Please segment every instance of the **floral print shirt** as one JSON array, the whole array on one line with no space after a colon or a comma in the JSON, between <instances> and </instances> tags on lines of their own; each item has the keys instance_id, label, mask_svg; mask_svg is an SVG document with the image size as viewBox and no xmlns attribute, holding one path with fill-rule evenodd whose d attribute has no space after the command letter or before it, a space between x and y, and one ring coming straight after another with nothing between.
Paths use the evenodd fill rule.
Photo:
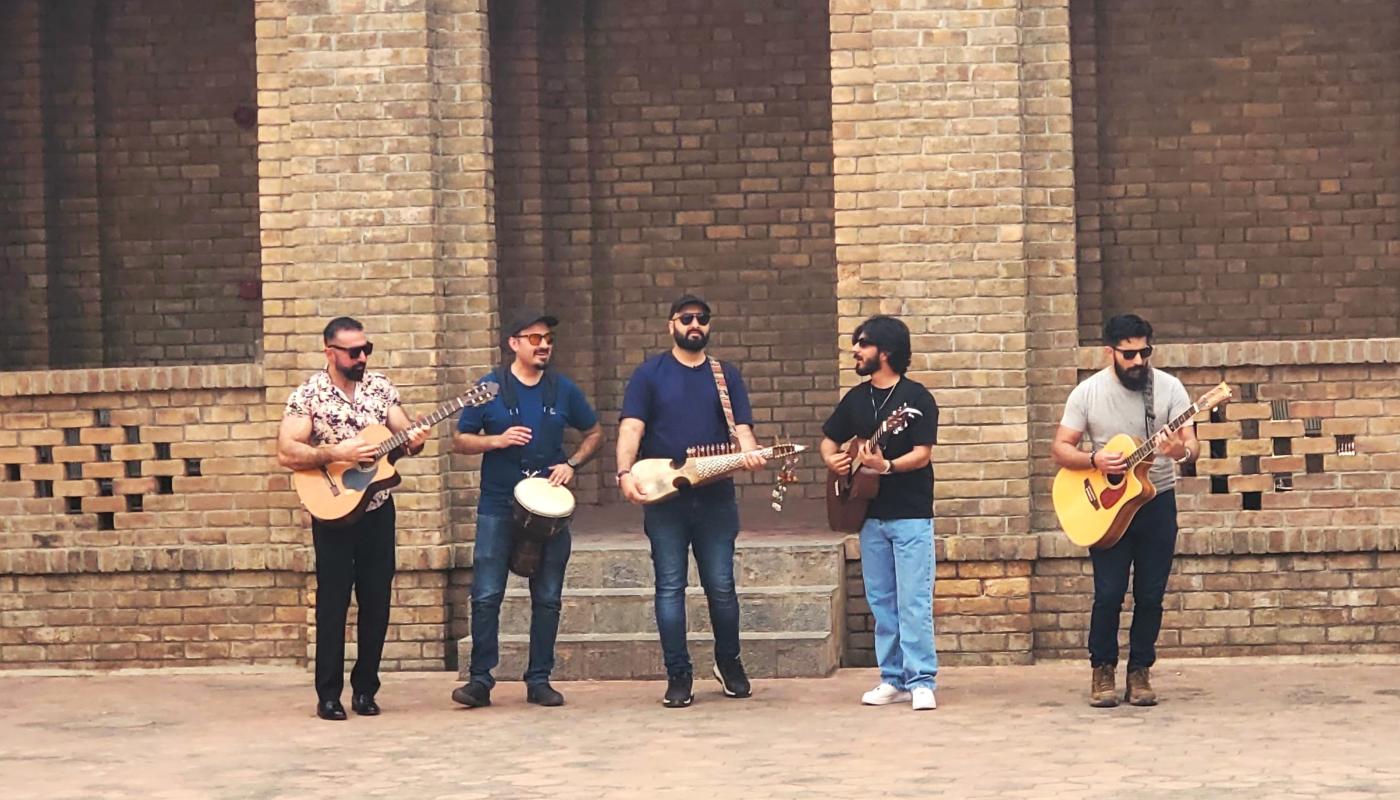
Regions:
<instances>
[{"instance_id":1,"label":"floral print shirt","mask_svg":"<svg viewBox=\"0 0 1400 800\"><path fill-rule=\"evenodd\" d=\"M308 417L312 420L311 445L316 446L337 444L358 435L363 429L371 425L387 425L390 407L401 405L399 392L383 374L367 371L358 385L353 398L347 397L331 380L328 372L323 370L314 374L292 393L286 404L284 415ZM391 496L388 489L377 492L366 507L367 511L380 507Z\"/></svg>"}]
</instances>

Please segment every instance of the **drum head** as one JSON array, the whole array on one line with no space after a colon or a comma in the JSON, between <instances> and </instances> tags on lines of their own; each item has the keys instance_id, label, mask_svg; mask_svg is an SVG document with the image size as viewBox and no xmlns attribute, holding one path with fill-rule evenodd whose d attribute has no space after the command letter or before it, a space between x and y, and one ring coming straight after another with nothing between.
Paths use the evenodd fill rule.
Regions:
<instances>
[{"instance_id":1,"label":"drum head","mask_svg":"<svg viewBox=\"0 0 1400 800\"><path fill-rule=\"evenodd\" d=\"M540 477L532 477L519 481L514 490L514 498L525 509L537 515L553 518L562 518L571 516L575 507L575 500L572 494L566 487L550 485L547 479Z\"/></svg>"}]
</instances>

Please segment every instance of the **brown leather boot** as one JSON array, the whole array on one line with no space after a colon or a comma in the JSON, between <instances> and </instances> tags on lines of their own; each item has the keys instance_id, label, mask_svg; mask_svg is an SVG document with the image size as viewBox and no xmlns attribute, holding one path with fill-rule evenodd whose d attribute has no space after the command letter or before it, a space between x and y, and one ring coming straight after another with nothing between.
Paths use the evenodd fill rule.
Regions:
<instances>
[{"instance_id":1,"label":"brown leather boot","mask_svg":"<svg viewBox=\"0 0 1400 800\"><path fill-rule=\"evenodd\" d=\"M1149 668L1140 668L1127 671L1127 688L1125 694L1125 700L1135 706L1153 706L1157 704L1157 696L1150 683Z\"/></svg>"},{"instance_id":2,"label":"brown leather boot","mask_svg":"<svg viewBox=\"0 0 1400 800\"><path fill-rule=\"evenodd\" d=\"M1106 664L1093 668L1092 674L1091 697L1090 706L1098 708L1110 708L1118 705L1115 683L1115 665Z\"/></svg>"}]
</instances>

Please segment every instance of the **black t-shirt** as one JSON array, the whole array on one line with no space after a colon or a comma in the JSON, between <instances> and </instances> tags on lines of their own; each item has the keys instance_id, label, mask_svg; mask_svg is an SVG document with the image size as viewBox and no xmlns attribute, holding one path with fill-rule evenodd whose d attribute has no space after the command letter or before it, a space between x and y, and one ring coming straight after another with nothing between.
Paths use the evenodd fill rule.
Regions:
<instances>
[{"instance_id":1,"label":"black t-shirt","mask_svg":"<svg viewBox=\"0 0 1400 800\"><path fill-rule=\"evenodd\" d=\"M883 451L884 457L892 460L908 453L916 446L937 444L938 410L935 400L925 386L907 378L902 378L892 389L876 389L868 380L848 391L823 426L823 435L843 445L855 437L868 438L893 411L906 404L922 412L908 428L889 438ZM867 510L867 518L884 520L903 519L928 519L933 517L933 472L931 464L915 471L889 474L881 477L879 492Z\"/></svg>"}]
</instances>

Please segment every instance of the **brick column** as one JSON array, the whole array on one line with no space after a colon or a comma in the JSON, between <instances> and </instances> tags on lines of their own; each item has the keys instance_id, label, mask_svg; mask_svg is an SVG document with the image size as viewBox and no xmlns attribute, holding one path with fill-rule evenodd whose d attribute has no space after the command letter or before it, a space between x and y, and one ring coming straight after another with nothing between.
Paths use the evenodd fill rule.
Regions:
<instances>
[{"instance_id":1,"label":"brick column","mask_svg":"<svg viewBox=\"0 0 1400 800\"><path fill-rule=\"evenodd\" d=\"M411 414L425 413L464 390L495 360L495 258L485 0L423 0L367 12L363 4L333 1L307 4L262 0L257 4L266 402L275 415L292 388L323 363L319 333L329 318L344 314L361 319L378 348L371 363L397 384ZM442 423L422 456L400 462L405 481L397 491L399 559L395 620L385 652L386 668L441 668L444 662L452 541L468 537L478 471L448 453L449 422ZM276 482L286 515L275 535L294 542L308 539L295 498L283 477Z\"/></svg>"},{"instance_id":2,"label":"brick column","mask_svg":"<svg viewBox=\"0 0 1400 800\"><path fill-rule=\"evenodd\" d=\"M1050 108L1044 63L1048 57L1043 44L1032 45L1017 2L967 3L965 7L914 12L891 0L832 0L831 16L839 326L845 334L870 313L892 313L905 319L915 336L911 375L931 387L942 409L941 445L936 452L939 533L951 535L1021 534L1029 531L1030 350L1032 282L1064 267L1062 248L1054 246L1063 209L1046 211L1051 184L1068 188L1068 131L1057 129L1068 106ZM1053 92L1069 97L1065 75L1058 75ZM1067 27L1061 3L1053 3L1059 29ZM1039 9L1027 9L1024 14L1043 25Z\"/></svg>"}]
</instances>

